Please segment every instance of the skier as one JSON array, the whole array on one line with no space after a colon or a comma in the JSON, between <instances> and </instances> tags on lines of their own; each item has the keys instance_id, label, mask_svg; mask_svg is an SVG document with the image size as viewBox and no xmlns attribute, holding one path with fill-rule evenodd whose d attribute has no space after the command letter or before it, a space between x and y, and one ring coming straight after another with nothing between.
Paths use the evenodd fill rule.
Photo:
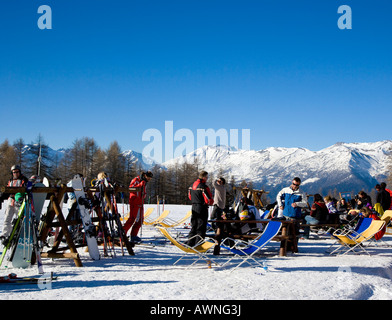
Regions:
<instances>
[{"instance_id":1,"label":"skier","mask_svg":"<svg viewBox=\"0 0 392 320\"><path fill-rule=\"evenodd\" d=\"M139 242L142 240L137 235L143 223L144 217L144 211L143 206L144 200L146 196L146 184L153 178L153 174L150 170L146 172L142 172L140 176L135 177L130 183L129 187L141 188L141 190L137 192L130 192L129 202L130 210L129 217L123 227L125 233L126 235L128 231L132 227L130 234L131 238L131 242Z\"/></svg>"},{"instance_id":2,"label":"skier","mask_svg":"<svg viewBox=\"0 0 392 320\"><path fill-rule=\"evenodd\" d=\"M23 202L24 198L24 193L17 193L14 195L12 194L8 199L7 206L5 211L4 224L2 232L0 239L3 245L7 244L9 239L8 239L12 231L12 220L14 216L18 213L19 209ZM17 165L13 165L11 168L11 172L12 176L7 185L9 187L23 187L27 185L28 180L21 172L21 168Z\"/></svg>"},{"instance_id":3,"label":"skier","mask_svg":"<svg viewBox=\"0 0 392 320\"><path fill-rule=\"evenodd\" d=\"M213 198L211 192L209 188L206 184L208 177L208 172L204 171L201 171L198 178L189 189L188 196L192 203L191 230L189 233L189 239L187 243L188 245L193 247L196 243L205 238L207 224L208 214L208 206L213 204Z\"/></svg>"}]
</instances>

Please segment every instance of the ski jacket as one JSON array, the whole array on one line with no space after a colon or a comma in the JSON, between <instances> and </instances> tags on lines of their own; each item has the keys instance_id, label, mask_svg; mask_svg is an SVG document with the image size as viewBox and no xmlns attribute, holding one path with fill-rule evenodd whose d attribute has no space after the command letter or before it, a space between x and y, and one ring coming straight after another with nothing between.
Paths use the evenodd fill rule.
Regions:
<instances>
[{"instance_id":1,"label":"ski jacket","mask_svg":"<svg viewBox=\"0 0 392 320\"><path fill-rule=\"evenodd\" d=\"M290 218L301 218L301 207L307 207L307 199L305 194L299 189L295 191L290 187L283 188L278 194L277 197L278 206L284 206L283 215ZM292 207L293 202L297 204L297 207Z\"/></svg>"},{"instance_id":2,"label":"ski jacket","mask_svg":"<svg viewBox=\"0 0 392 320\"><path fill-rule=\"evenodd\" d=\"M22 187L27 185L28 180L25 176L21 174L18 179L13 179L11 178L8 182L7 186L10 187ZM19 201L20 197L21 197L25 194L19 193L14 194L16 195L12 195L9 197L11 200L11 206L13 206L15 205L15 201Z\"/></svg>"},{"instance_id":3,"label":"ski jacket","mask_svg":"<svg viewBox=\"0 0 392 320\"><path fill-rule=\"evenodd\" d=\"M329 213L337 213L338 211L335 206L333 202L331 201L332 202L328 202L326 205L327 208Z\"/></svg>"},{"instance_id":4,"label":"ski jacket","mask_svg":"<svg viewBox=\"0 0 392 320\"><path fill-rule=\"evenodd\" d=\"M384 189L390 194L391 200L390 209L392 209L392 190L388 189Z\"/></svg>"},{"instance_id":5,"label":"ski jacket","mask_svg":"<svg viewBox=\"0 0 392 320\"><path fill-rule=\"evenodd\" d=\"M142 205L146 196L146 185L147 181L137 176L131 182L129 186L130 187L141 188L141 190L137 192L131 192L129 198L129 204L134 205Z\"/></svg>"},{"instance_id":6,"label":"ski jacket","mask_svg":"<svg viewBox=\"0 0 392 320\"><path fill-rule=\"evenodd\" d=\"M391 202L391 197L389 193L385 190L381 189L377 194L376 199L376 203L380 203L384 211L388 210L390 208Z\"/></svg>"},{"instance_id":7,"label":"ski jacket","mask_svg":"<svg viewBox=\"0 0 392 320\"><path fill-rule=\"evenodd\" d=\"M324 221L327 219L328 211L328 210L324 202L316 202L312 205L310 215L319 221Z\"/></svg>"},{"instance_id":8,"label":"ski jacket","mask_svg":"<svg viewBox=\"0 0 392 320\"><path fill-rule=\"evenodd\" d=\"M217 205L220 209L224 209L226 205L226 186L224 185L220 185L215 181L214 181L213 185L215 189L214 198L214 205Z\"/></svg>"},{"instance_id":9,"label":"ski jacket","mask_svg":"<svg viewBox=\"0 0 392 320\"><path fill-rule=\"evenodd\" d=\"M208 205L212 205L213 203L213 199L212 194L209 188L206 184L204 180L198 179L197 179L189 189L188 192L188 196L189 200L191 200L192 204Z\"/></svg>"}]
</instances>

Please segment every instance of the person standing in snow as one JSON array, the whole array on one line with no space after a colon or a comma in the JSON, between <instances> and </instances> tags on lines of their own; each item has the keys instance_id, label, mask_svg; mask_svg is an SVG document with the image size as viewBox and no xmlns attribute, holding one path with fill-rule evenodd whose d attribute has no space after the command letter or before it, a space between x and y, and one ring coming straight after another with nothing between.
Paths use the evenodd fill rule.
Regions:
<instances>
[{"instance_id":1,"label":"person standing in snow","mask_svg":"<svg viewBox=\"0 0 392 320\"><path fill-rule=\"evenodd\" d=\"M213 198L210 190L206 183L208 179L208 172L204 171L201 171L198 178L188 190L188 196L192 203L191 230L189 233L189 239L187 243L189 246L193 246L202 239L204 239L206 232L208 216L208 206L213 204Z\"/></svg>"},{"instance_id":2,"label":"person standing in snow","mask_svg":"<svg viewBox=\"0 0 392 320\"><path fill-rule=\"evenodd\" d=\"M130 210L129 217L124 226L124 231L126 235L132 226L132 229L130 234L131 238L131 242L140 242L141 240L137 235L143 223L144 217L144 208L143 206L146 195L146 184L153 178L153 173L150 171L142 172L140 176L135 177L131 182L129 186L131 188L141 188L141 190L137 192L130 192L129 202Z\"/></svg>"},{"instance_id":3,"label":"person standing in snow","mask_svg":"<svg viewBox=\"0 0 392 320\"><path fill-rule=\"evenodd\" d=\"M277 199L278 206L280 210L283 210L283 216L287 219L292 220L301 219L301 208L307 207L307 197L300 189L301 180L296 176L292 181L291 186L282 189L278 194L276 199Z\"/></svg>"},{"instance_id":4,"label":"person standing in snow","mask_svg":"<svg viewBox=\"0 0 392 320\"><path fill-rule=\"evenodd\" d=\"M24 198L24 193L17 193L9 196L6 209L5 211L3 229L0 238L3 245L7 245L12 229L12 221L13 217L17 214L23 202ZM21 168L17 165L11 166L11 172L12 176L7 185L9 187L26 187L28 180L21 172Z\"/></svg>"},{"instance_id":5,"label":"person standing in snow","mask_svg":"<svg viewBox=\"0 0 392 320\"><path fill-rule=\"evenodd\" d=\"M211 214L211 219L221 219L221 215L222 215L226 205L226 186L225 184L226 182L224 178L220 177L220 178L215 181L214 180L213 186L215 190L214 197L213 210Z\"/></svg>"},{"instance_id":6,"label":"person standing in snow","mask_svg":"<svg viewBox=\"0 0 392 320\"><path fill-rule=\"evenodd\" d=\"M389 209L391 205L391 197L389 193L385 189L386 185L385 183L383 184L378 184L375 186L375 190L377 191L376 199L376 203L380 203L380 204L383 209L383 211L385 211Z\"/></svg>"}]
</instances>

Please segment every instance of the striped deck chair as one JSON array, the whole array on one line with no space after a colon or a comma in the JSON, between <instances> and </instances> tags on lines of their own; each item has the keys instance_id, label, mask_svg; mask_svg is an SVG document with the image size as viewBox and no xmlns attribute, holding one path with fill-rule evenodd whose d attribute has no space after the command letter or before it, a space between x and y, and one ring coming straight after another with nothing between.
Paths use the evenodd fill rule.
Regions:
<instances>
[{"instance_id":1,"label":"striped deck chair","mask_svg":"<svg viewBox=\"0 0 392 320\"><path fill-rule=\"evenodd\" d=\"M386 233L384 234L391 235L392 233L392 225L391 221L392 217L392 210L386 210L383 215L382 215L380 219L386 223Z\"/></svg>"},{"instance_id":2,"label":"striped deck chair","mask_svg":"<svg viewBox=\"0 0 392 320\"><path fill-rule=\"evenodd\" d=\"M364 252L370 255L368 251L364 248L363 243L372 239L374 235L380 231L384 226L385 222L381 220L376 220L370 219L372 220L370 226L360 233L354 231L350 231L341 234L340 230L338 230L333 234L338 238L340 242L341 246L333 251L331 254L335 253L338 254L342 251L345 252L341 254L345 254L349 252L357 252L356 249L360 249Z\"/></svg>"},{"instance_id":3,"label":"striped deck chair","mask_svg":"<svg viewBox=\"0 0 392 320\"><path fill-rule=\"evenodd\" d=\"M251 242L248 243L241 240L236 239L236 240L229 237L224 239L220 247L227 250L235 254L224 265L228 264L231 261L236 258L242 258L242 260L232 271L236 269L244 263L246 262L250 265L249 260L253 260L259 266L264 267L261 263L254 258L254 255L258 252L270 242L277 234L280 230L282 223L279 221L270 221L267 225L262 233ZM226 240L230 240L234 244L231 246L222 245Z\"/></svg>"},{"instance_id":4,"label":"striped deck chair","mask_svg":"<svg viewBox=\"0 0 392 320\"><path fill-rule=\"evenodd\" d=\"M197 258L190 266L194 265L196 263L200 260L204 259L208 263L213 261L216 265L220 265L212 259L206 254L213 250L213 249L217 243L215 240L209 239L203 239L197 235L194 237L199 237L200 241L193 247L179 241L174 238L167 229L159 226L156 228L161 232L163 236L179 249L183 252L183 255L177 260L172 264L175 265L181 260L188 257L192 257Z\"/></svg>"},{"instance_id":5,"label":"striped deck chair","mask_svg":"<svg viewBox=\"0 0 392 320\"><path fill-rule=\"evenodd\" d=\"M335 240L336 238L336 242L331 245L330 246L326 251L328 254L328 252L331 254L337 249L333 250L331 249L336 245L340 245L340 241L338 237L335 234L335 232L341 234L345 234L351 231L353 231L358 234L361 233L369 227L373 219L369 218L365 218L361 217L358 221L354 228L352 225L351 229L347 227L346 227L341 230L336 230L330 234Z\"/></svg>"}]
</instances>

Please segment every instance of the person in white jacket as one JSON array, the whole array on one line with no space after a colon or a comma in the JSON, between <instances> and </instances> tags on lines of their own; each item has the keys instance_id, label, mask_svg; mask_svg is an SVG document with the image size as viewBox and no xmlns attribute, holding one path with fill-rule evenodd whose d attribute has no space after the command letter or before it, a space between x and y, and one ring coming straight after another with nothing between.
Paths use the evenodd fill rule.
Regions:
<instances>
[{"instance_id":1,"label":"person in white jacket","mask_svg":"<svg viewBox=\"0 0 392 320\"><path fill-rule=\"evenodd\" d=\"M307 207L307 198L305 194L300 189L301 180L297 177L295 177L292 182L291 186L284 188L278 193L277 198L278 208L283 211L283 216L287 218L296 219L301 219L301 208Z\"/></svg>"}]
</instances>

